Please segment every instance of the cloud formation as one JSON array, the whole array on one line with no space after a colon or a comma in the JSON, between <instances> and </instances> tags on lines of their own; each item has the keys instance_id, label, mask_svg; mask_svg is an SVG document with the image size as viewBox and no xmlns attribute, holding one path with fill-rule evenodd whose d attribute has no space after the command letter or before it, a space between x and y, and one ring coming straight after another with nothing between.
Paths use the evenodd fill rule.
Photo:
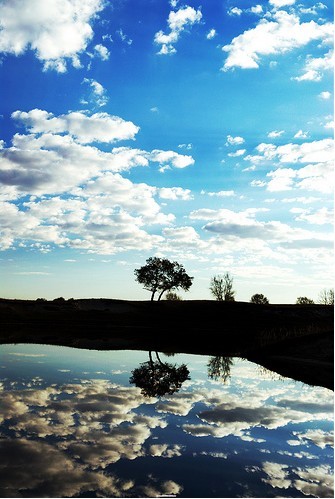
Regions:
<instances>
[{"instance_id":1,"label":"cloud formation","mask_svg":"<svg viewBox=\"0 0 335 499\"><path fill-rule=\"evenodd\" d=\"M333 29L332 23L318 24L314 21L306 22L301 23L299 17L295 14L291 14L282 10L274 12L271 21L266 18L261 19L257 26L248 30L234 38L231 43L222 47L222 50L228 54L222 70L226 71L238 67L244 69L258 69L262 58L271 55L282 54L297 48L303 47L312 41L322 40L324 44L331 41Z\"/></svg>"},{"instance_id":2,"label":"cloud formation","mask_svg":"<svg viewBox=\"0 0 335 499\"><path fill-rule=\"evenodd\" d=\"M76 68L81 66L79 57L86 49L93 36L92 24L97 15L104 7L104 2L100 0L83 0L79 2L75 0L48 0L47 4L44 0L3 0L2 5L0 39L0 52L18 56L31 49L42 63L45 70L51 69L61 73L66 72L68 61Z\"/></svg>"},{"instance_id":3,"label":"cloud formation","mask_svg":"<svg viewBox=\"0 0 335 499\"><path fill-rule=\"evenodd\" d=\"M170 33L166 34L161 30L155 34L154 40L156 44L161 46L158 54L163 55L172 54L176 52L174 45L177 43L182 33L188 28L195 24L200 22L202 18L202 14L200 9L196 10L192 7L188 6L183 6L179 10L170 12L167 21Z\"/></svg>"}]
</instances>

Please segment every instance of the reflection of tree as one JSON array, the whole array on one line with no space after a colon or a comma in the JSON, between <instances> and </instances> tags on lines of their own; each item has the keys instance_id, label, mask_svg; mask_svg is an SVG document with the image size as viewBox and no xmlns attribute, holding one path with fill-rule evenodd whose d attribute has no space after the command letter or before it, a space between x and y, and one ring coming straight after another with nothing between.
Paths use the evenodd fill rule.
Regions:
<instances>
[{"instance_id":1,"label":"reflection of tree","mask_svg":"<svg viewBox=\"0 0 335 499\"><path fill-rule=\"evenodd\" d=\"M225 383L230 377L230 371L234 361L233 357L215 356L210 358L207 365L209 378L210 378L216 381L221 380Z\"/></svg>"},{"instance_id":2,"label":"reflection of tree","mask_svg":"<svg viewBox=\"0 0 335 499\"><path fill-rule=\"evenodd\" d=\"M189 375L189 371L186 365L182 364L178 367L169 363L162 362L157 352L155 352L157 360L153 360L151 351L149 351L149 361L143 363L137 368L132 371L132 375L130 378L130 383L135 385L141 389L143 395L150 396L162 396L166 394L173 394L179 390L183 382L190 378Z\"/></svg>"}]
</instances>

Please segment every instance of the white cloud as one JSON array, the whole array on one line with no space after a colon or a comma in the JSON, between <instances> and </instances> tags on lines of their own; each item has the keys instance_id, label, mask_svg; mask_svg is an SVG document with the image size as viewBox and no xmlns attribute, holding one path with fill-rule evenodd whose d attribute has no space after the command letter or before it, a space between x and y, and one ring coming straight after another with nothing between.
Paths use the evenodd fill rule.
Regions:
<instances>
[{"instance_id":1,"label":"white cloud","mask_svg":"<svg viewBox=\"0 0 335 499\"><path fill-rule=\"evenodd\" d=\"M334 54L331 49L324 57L313 58L312 56L308 56L305 64L304 71L302 75L298 77L294 77L293 79L299 82L302 81L312 81L319 82L323 77L323 73L326 71L332 70L334 66Z\"/></svg>"},{"instance_id":2,"label":"white cloud","mask_svg":"<svg viewBox=\"0 0 335 499\"><path fill-rule=\"evenodd\" d=\"M280 168L270 172L266 175L271 178L267 185L267 189L272 192L295 189L301 189L323 193L332 193L334 180L333 161L320 163L311 164L297 170L294 170L290 168Z\"/></svg>"},{"instance_id":3,"label":"white cloud","mask_svg":"<svg viewBox=\"0 0 335 499\"><path fill-rule=\"evenodd\" d=\"M155 34L154 40L156 44L161 46L160 51L157 53L163 55L171 54L176 52L174 45L179 39L182 32L187 28L195 24L200 22L202 18L202 14L200 9L196 10L193 7L185 6L176 11L171 11L169 14L167 23L170 30L170 34L164 34L164 32L160 31Z\"/></svg>"},{"instance_id":4,"label":"white cloud","mask_svg":"<svg viewBox=\"0 0 335 499\"><path fill-rule=\"evenodd\" d=\"M108 51L107 47L101 44L98 44L94 46L94 49L97 55L104 61L108 60L110 55L109 51Z\"/></svg>"},{"instance_id":5,"label":"white cloud","mask_svg":"<svg viewBox=\"0 0 335 499\"><path fill-rule=\"evenodd\" d=\"M260 6L259 4L250 8L250 11L255 14L261 14L263 12L263 8L261 4Z\"/></svg>"},{"instance_id":6,"label":"white cloud","mask_svg":"<svg viewBox=\"0 0 335 499\"><path fill-rule=\"evenodd\" d=\"M170 188L166 187L165 187L158 189L160 198L164 199L175 200L189 200L193 199L193 197L190 190L188 189L184 189L180 187L172 187Z\"/></svg>"},{"instance_id":7,"label":"white cloud","mask_svg":"<svg viewBox=\"0 0 335 499\"><path fill-rule=\"evenodd\" d=\"M276 131L272 131L267 134L267 137L272 138L277 138L284 134L285 133L284 130L278 131L274 130Z\"/></svg>"},{"instance_id":8,"label":"white cloud","mask_svg":"<svg viewBox=\"0 0 335 499\"><path fill-rule=\"evenodd\" d=\"M235 191L231 190L227 190L229 191L224 191L210 192L206 193L211 197L232 197L236 196Z\"/></svg>"},{"instance_id":9,"label":"white cloud","mask_svg":"<svg viewBox=\"0 0 335 499\"><path fill-rule=\"evenodd\" d=\"M236 15L234 16L239 16L241 15L243 11L240 8L236 7L232 7L234 8L230 8L227 13L228 13L228 15L232 16Z\"/></svg>"},{"instance_id":10,"label":"white cloud","mask_svg":"<svg viewBox=\"0 0 335 499\"><path fill-rule=\"evenodd\" d=\"M96 113L90 116L81 111L73 112L55 117L53 114L43 110L35 109L28 112L16 111L12 114L12 118L24 124L29 131L36 134L43 133L68 133L74 137L76 141L82 144L86 144L94 142L111 142L134 139L140 128L129 121L126 121L119 117L110 115L107 113Z\"/></svg>"},{"instance_id":11,"label":"white cloud","mask_svg":"<svg viewBox=\"0 0 335 499\"><path fill-rule=\"evenodd\" d=\"M269 0L270 5L273 5L276 9L286 6L294 5L296 1L297 0Z\"/></svg>"},{"instance_id":12,"label":"white cloud","mask_svg":"<svg viewBox=\"0 0 335 499\"><path fill-rule=\"evenodd\" d=\"M246 149L240 149L234 152L228 153L228 156L231 157L239 157L244 155L246 151Z\"/></svg>"},{"instance_id":13,"label":"white cloud","mask_svg":"<svg viewBox=\"0 0 335 499\"><path fill-rule=\"evenodd\" d=\"M74 67L80 67L79 56L86 48L93 36L93 31L91 25L98 12L103 9L104 4L103 0L83 0L79 2L75 0L50 0L46 2L42 0L19 0L15 2L8 0L4 0L2 4L0 42L0 52L19 56L27 50L33 50L37 58L44 63L44 69L52 69L61 73L66 71L67 64L69 60Z\"/></svg>"},{"instance_id":14,"label":"white cloud","mask_svg":"<svg viewBox=\"0 0 335 499\"><path fill-rule=\"evenodd\" d=\"M296 208L292 208L290 211L294 214L296 214L295 220L299 221L303 221L307 222L311 224L321 225L328 224L332 224L334 220L334 215L333 211L327 209L327 208L323 207L316 211L312 212L309 210Z\"/></svg>"},{"instance_id":15,"label":"white cloud","mask_svg":"<svg viewBox=\"0 0 335 499\"><path fill-rule=\"evenodd\" d=\"M85 78L84 78L82 83L87 84L91 88L91 92L89 96L88 97L89 102L96 105L98 107L102 107L107 104L107 103L109 99L107 95L106 94L106 90L100 83L93 79Z\"/></svg>"},{"instance_id":16,"label":"white cloud","mask_svg":"<svg viewBox=\"0 0 335 499\"><path fill-rule=\"evenodd\" d=\"M240 137L241 136L236 136L234 137L230 135L227 136L226 146L233 145L240 145L244 143L245 142L244 138Z\"/></svg>"},{"instance_id":17,"label":"white cloud","mask_svg":"<svg viewBox=\"0 0 335 499\"><path fill-rule=\"evenodd\" d=\"M254 156L250 155L244 158L245 160L249 160L253 163L257 163L261 161L272 161L277 159L281 163L319 163L331 161L333 157L333 150L334 146L333 139L324 139L317 141L307 142L300 144L295 144L291 143L279 146L273 144L263 143L259 144L256 149L259 154Z\"/></svg>"},{"instance_id":18,"label":"white cloud","mask_svg":"<svg viewBox=\"0 0 335 499\"><path fill-rule=\"evenodd\" d=\"M329 121L325 123L324 128L329 129L334 129L334 121L332 120L333 121Z\"/></svg>"},{"instance_id":19,"label":"white cloud","mask_svg":"<svg viewBox=\"0 0 335 499\"><path fill-rule=\"evenodd\" d=\"M308 132L305 132L301 130L299 130L294 136L294 138L300 138L304 139L308 137Z\"/></svg>"},{"instance_id":20,"label":"white cloud","mask_svg":"<svg viewBox=\"0 0 335 499\"><path fill-rule=\"evenodd\" d=\"M331 41L332 37L333 27L331 23L322 24L318 24L313 21L301 23L298 17L294 14L290 14L284 11L278 11L273 14L273 20L262 19L256 27L246 31L234 38L230 44L226 45L222 48L228 55L223 67L224 71L237 67L245 69L250 68L258 68L261 57L276 54L282 54L297 48L302 47L314 40Z\"/></svg>"},{"instance_id":21,"label":"white cloud","mask_svg":"<svg viewBox=\"0 0 335 499\"><path fill-rule=\"evenodd\" d=\"M175 167L181 169L194 164L194 160L191 156L183 155L170 151L153 150L150 155L151 161L158 162L161 166L167 165L171 165Z\"/></svg>"},{"instance_id":22,"label":"white cloud","mask_svg":"<svg viewBox=\"0 0 335 499\"><path fill-rule=\"evenodd\" d=\"M148 250L163 242L164 238L146 231L145 227L153 224L168 225L175 221L173 213L163 213L158 199L181 200L193 199L191 191L180 187L164 187L158 188L142 183L136 184L116 173L136 167L145 167L155 163L160 167L164 165L181 169L195 162L193 158L170 151L155 150L151 152L124 147L115 147L109 153L94 147L77 142L69 135L60 135L61 131L73 130L71 120L73 113L57 117L44 111L37 110L25 113L17 112L13 114L36 133L23 135L17 134L13 137L13 146L1 150L0 180L6 191L1 208L2 248L6 249L16 244L42 244L40 251L45 250L45 244L64 245L102 254L111 254L129 249ZM30 199L21 205L8 202L30 194ZM80 141L84 141L92 131L81 129ZM43 133L43 130L51 130L58 133ZM79 113L85 124L86 115ZM108 124L109 115L102 114Z\"/></svg>"},{"instance_id":23,"label":"white cloud","mask_svg":"<svg viewBox=\"0 0 335 499\"><path fill-rule=\"evenodd\" d=\"M324 100L328 100L330 99L332 94L328 91L324 91L319 94L319 97Z\"/></svg>"},{"instance_id":24,"label":"white cloud","mask_svg":"<svg viewBox=\"0 0 335 499\"><path fill-rule=\"evenodd\" d=\"M208 40L213 39L217 34L215 29L213 28L207 33L206 37Z\"/></svg>"}]
</instances>

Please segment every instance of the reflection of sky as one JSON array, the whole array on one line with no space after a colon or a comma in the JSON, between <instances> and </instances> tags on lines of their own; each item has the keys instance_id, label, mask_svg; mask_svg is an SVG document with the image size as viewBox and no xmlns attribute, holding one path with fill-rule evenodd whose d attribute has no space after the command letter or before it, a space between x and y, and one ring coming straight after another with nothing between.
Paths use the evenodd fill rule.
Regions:
<instances>
[{"instance_id":1,"label":"reflection of sky","mask_svg":"<svg viewBox=\"0 0 335 499\"><path fill-rule=\"evenodd\" d=\"M208 357L181 354L169 359L161 354L162 359L177 364L186 363L190 371L191 380L185 382L180 392L159 398L146 398L138 388L128 383L131 370L148 360L148 352L106 352L33 345L1 345L0 367L1 383L0 444L1 448L0 497L56 497L80 495L91 497L175 495L185 497L333 497L333 433L333 394L329 390L271 376L249 362L236 359L228 382L212 381L207 376Z\"/></svg>"}]
</instances>

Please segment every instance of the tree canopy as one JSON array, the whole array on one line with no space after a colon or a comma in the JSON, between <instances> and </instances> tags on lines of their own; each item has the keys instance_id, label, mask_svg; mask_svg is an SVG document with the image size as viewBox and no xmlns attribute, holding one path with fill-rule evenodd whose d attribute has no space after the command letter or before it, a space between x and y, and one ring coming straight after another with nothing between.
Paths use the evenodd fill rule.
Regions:
<instances>
[{"instance_id":1,"label":"tree canopy","mask_svg":"<svg viewBox=\"0 0 335 499\"><path fill-rule=\"evenodd\" d=\"M305 305L314 304L314 301L311 299L307 297L298 297L296 301L296 304L301 305Z\"/></svg>"},{"instance_id":2,"label":"tree canopy","mask_svg":"<svg viewBox=\"0 0 335 499\"><path fill-rule=\"evenodd\" d=\"M137 281L147 290L151 292L151 301L153 301L156 293L159 293L158 300L160 300L164 292L174 290L180 288L187 292L192 284L193 278L188 275L182 265L177 262L172 262L167 259L155 257L151 257L146 260L146 265L145 265L134 271Z\"/></svg>"},{"instance_id":3,"label":"tree canopy","mask_svg":"<svg viewBox=\"0 0 335 499\"><path fill-rule=\"evenodd\" d=\"M262 294L255 294L251 297L250 302L250 303L259 304L269 304L269 299Z\"/></svg>"}]
</instances>

